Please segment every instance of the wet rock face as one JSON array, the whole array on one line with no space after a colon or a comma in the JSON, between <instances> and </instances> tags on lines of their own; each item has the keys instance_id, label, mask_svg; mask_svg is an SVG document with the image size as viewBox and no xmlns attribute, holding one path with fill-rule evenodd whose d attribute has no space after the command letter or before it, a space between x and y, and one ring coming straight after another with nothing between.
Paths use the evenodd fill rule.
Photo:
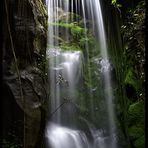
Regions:
<instances>
[{"instance_id":1,"label":"wet rock face","mask_svg":"<svg viewBox=\"0 0 148 148\"><path fill-rule=\"evenodd\" d=\"M2 131L2 137L7 141L11 141L11 140L17 143L17 145L21 145L23 140L23 112L16 102L13 95L11 90L7 84L5 83L3 83L2 99L4 99L1 101L2 109L2 115L1 119ZM17 138L14 136L11 135L19 135L19 138Z\"/></svg>"},{"instance_id":2,"label":"wet rock face","mask_svg":"<svg viewBox=\"0 0 148 148\"><path fill-rule=\"evenodd\" d=\"M24 112L29 116L33 117L34 118L38 118L40 115L40 108L46 99L46 90L45 85L42 78L41 78L39 69L38 69L34 67L28 67L24 70L20 71L21 85L20 82L18 79L17 74L10 76L8 76L4 77L4 79L7 83L7 84L10 88L15 99L17 103ZM23 97L22 99L21 92L21 88L23 93Z\"/></svg>"},{"instance_id":3,"label":"wet rock face","mask_svg":"<svg viewBox=\"0 0 148 148\"><path fill-rule=\"evenodd\" d=\"M12 46L10 40L10 35L12 36L13 44L16 55L18 59L18 63L20 67L24 67L28 65L28 64L32 64L36 59L36 53L40 55L40 52L45 52L46 46L46 40L47 20L47 13L44 5L41 0L36 1L34 0L26 0L18 1L20 0L12 1L14 0L10 1L6 1L8 13L8 20L7 22L6 10L4 10L5 25L3 26L4 30L3 34L4 36L4 44L3 42L4 50L4 59L8 59L9 57L9 64L10 64L13 58L12 51ZM10 33L9 35L9 33L7 25L8 23L10 26ZM36 47L36 45L39 45L39 48Z\"/></svg>"},{"instance_id":4,"label":"wet rock face","mask_svg":"<svg viewBox=\"0 0 148 148\"><path fill-rule=\"evenodd\" d=\"M25 121L23 120L25 127L25 133L24 137L25 141L25 147L32 148L34 147L37 141L38 135L41 129L40 128L41 122L45 122L42 120L41 121L42 116L41 118L42 111L41 113L41 108L43 104L46 99L46 91L44 87L45 87L42 79L39 75L38 71L36 69L32 68L27 68L27 69L20 72L21 79L21 83L23 94L23 99L20 93L20 84L16 77L15 76L11 77L6 77L7 83L12 92L12 93L17 104L18 105L17 108L21 108L19 109L23 110L24 114L21 114L25 117Z\"/></svg>"},{"instance_id":5,"label":"wet rock face","mask_svg":"<svg viewBox=\"0 0 148 148\"><path fill-rule=\"evenodd\" d=\"M8 132L11 132L15 121L21 121L21 126L19 126L19 132L17 131L18 127L14 127L15 135L20 141L21 145L25 148L34 148L37 144L39 148L40 146L38 141L41 141L42 136L44 132L43 125L45 121L45 117L42 117L46 110L43 106L47 100L46 89L46 83L41 76L45 73L37 68L37 60L41 55L45 55L46 49L46 40L47 13L45 7L42 0L6 0L7 12L4 8L3 19L4 17L3 30L4 39L3 42L3 83L8 87L3 87L5 90L3 97L3 112L6 112L9 117L8 118L10 122L7 125L7 121L4 117L4 124L6 124L6 128L4 128L4 139L8 141L9 139L7 138ZM17 60L17 64L14 60L14 55L12 51L13 46ZM19 78L16 68L18 65L19 73ZM10 33L8 27L10 24ZM12 42L10 41L10 37L12 37ZM11 95L6 94L8 91ZM23 97L22 95L20 90L22 90ZM7 15L8 13L8 21L7 19ZM15 143L18 144L18 142Z\"/></svg>"}]
</instances>

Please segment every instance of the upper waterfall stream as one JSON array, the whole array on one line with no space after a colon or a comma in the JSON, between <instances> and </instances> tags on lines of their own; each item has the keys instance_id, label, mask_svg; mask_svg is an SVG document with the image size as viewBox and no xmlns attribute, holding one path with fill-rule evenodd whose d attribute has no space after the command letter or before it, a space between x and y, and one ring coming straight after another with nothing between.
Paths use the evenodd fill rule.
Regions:
<instances>
[{"instance_id":1,"label":"upper waterfall stream","mask_svg":"<svg viewBox=\"0 0 148 148\"><path fill-rule=\"evenodd\" d=\"M108 52L108 48L101 8L100 0L45 0L48 8L48 46L47 50L48 68L48 76L50 87L49 89L50 95L49 99L50 101L49 109L50 108L49 114L53 115L52 116L47 123L45 135L47 140L47 148L118 148L116 131L117 129L116 124L116 120L114 108L114 99L113 88L111 79L111 75L112 67L109 59ZM61 48L62 36L66 44L70 43L72 39L69 33L70 27L75 25L76 22L80 23L84 30L84 35L85 39L89 38L88 37L88 20L92 20L89 27L95 39L96 45L98 49L98 53L96 53L100 56L94 55L94 60L90 61L89 56L89 44L87 39L84 44L86 56L83 53L83 51L77 50L69 50L67 51ZM80 94L83 89L82 83L84 75L84 68L88 69L85 73L86 75L88 72L88 82L90 83L88 87L89 100L90 104L85 98L86 96ZM97 75L99 72L100 78L96 79L98 82L94 88L92 82L92 71L89 70L90 64L95 64L96 68L93 72ZM88 111L89 116L87 120L81 120L83 115L79 113L83 108ZM100 127L96 128L93 122L96 120L96 116L99 116L101 120L98 123ZM78 16L77 18L74 14L79 14L83 18L81 22ZM86 127L80 129L80 123L83 123ZM101 105L99 106L100 113L97 112L98 110L97 104ZM98 88L102 88L99 92L95 92ZM100 102L95 102L95 100L100 99ZM76 31L81 31L78 27ZM90 119L92 121L87 121ZM96 96L97 93L98 99ZM102 112L104 113L102 116ZM101 104L102 102L103 106Z\"/></svg>"}]
</instances>

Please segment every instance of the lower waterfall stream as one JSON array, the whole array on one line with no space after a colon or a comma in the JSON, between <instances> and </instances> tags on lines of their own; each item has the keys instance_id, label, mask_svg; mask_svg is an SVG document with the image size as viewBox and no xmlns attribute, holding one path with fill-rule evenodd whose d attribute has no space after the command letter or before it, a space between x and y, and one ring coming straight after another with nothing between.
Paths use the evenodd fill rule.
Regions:
<instances>
[{"instance_id":1,"label":"lower waterfall stream","mask_svg":"<svg viewBox=\"0 0 148 148\"><path fill-rule=\"evenodd\" d=\"M79 86L80 81L83 74L83 57L81 52L79 51L63 51L60 49L52 49L54 50L50 50L47 54L49 59L49 72L50 76L49 78L51 86L50 85L51 95L51 113L53 113L52 118L51 116L51 121L49 121L47 125L46 130L47 147L56 148L106 148L111 147L111 145L116 143L116 138L114 134L110 135L106 135L104 130L98 130L92 125L87 121L83 119L86 123L89 129L91 136L94 139L90 141L84 131L80 130L77 129L76 120L78 120L77 113L76 98L79 97L75 95L77 90ZM102 65L101 69L102 71L106 71L108 70L110 65L106 62L103 60L101 61Z\"/></svg>"}]
</instances>

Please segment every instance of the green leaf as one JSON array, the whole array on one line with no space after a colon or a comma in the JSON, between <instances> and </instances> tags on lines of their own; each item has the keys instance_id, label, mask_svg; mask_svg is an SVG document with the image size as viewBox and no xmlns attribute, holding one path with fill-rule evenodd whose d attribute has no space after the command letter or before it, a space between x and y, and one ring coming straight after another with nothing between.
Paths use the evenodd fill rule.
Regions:
<instances>
[{"instance_id":1,"label":"green leaf","mask_svg":"<svg viewBox=\"0 0 148 148\"><path fill-rule=\"evenodd\" d=\"M117 1L118 0L112 0L112 4L115 5Z\"/></svg>"}]
</instances>

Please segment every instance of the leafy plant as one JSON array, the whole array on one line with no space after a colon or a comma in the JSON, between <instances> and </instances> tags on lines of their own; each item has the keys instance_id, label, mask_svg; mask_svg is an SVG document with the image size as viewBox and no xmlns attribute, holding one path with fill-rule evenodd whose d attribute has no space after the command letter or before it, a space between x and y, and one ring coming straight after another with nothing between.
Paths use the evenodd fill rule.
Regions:
<instances>
[{"instance_id":1,"label":"leafy plant","mask_svg":"<svg viewBox=\"0 0 148 148\"><path fill-rule=\"evenodd\" d=\"M68 23L60 22L58 23L50 23L49 25L57 26L62 27L69 28L72 36L77 37L78 37L83 34L85 30L83 30L85 29L79 26L74 22L72 23Z\"/></svg>"},{"instance_id":2,"label":"leafy plant","mask_svg":"<svg viewBox=\"0 0 148 148\"><path fill-rule=\"evenodd\" d=\"M122 5L118 3L117 4L117 0L112 0L111 3L113 6L114 4L114 7L118 8L122 7Z\"/></svg>"},{"instance_id":3,"label":"leafy plant","mask_svg":"<svg viewBox=\"0 0 148 148\"><path fill-rule=\"evenodd\" d=\"M65 50L82 50L78 44L74 43L65 42L61 42L60 47Z\"/></svg>"},{"instance_id":4,"label":"leafy plant","mask_svg":"<svg viewBox=\"0 0 148 148\"><path fill-rule=\"evenodd\" d=\"M145 63L145 42L144 38L145 36L144 32L145 28L145 3L146 2L142 1L133 9L129 9L127 12L127 16L126 20L123 21L125 22L121 27L121 32L124 38L124 57L127 64L126 67L126 72L127 74L125 79L131 83L132 82L133 87L136 87L137 93L143 100L144 98L144 93L145 73L144 67ZM131 70L132 68L132 72Z\"/></svg>"},{"instance_id":5,"label":"leafy plant","mask_svg":"<svg viewBox=\"0 0 148 148\"><path fill-rule=\"evenodd\" d=\"M68 23L62 22L58 22L60 23L53 23L48 25L51 25L61 27L68 28L69 30L70 36L70 40L66 41L64 39L60 40L60 46L62 49L69 50L82 50L86 48L86 43L88 47L89 45L89 51L91 54L94 50L94 48L95 42L94 38L92 34L88 32L89 31L85 29L77 24L77 22ZM87 37L86 35L87 32ZM93 50L91 50L92 48ZM62 36L61 37L62 39Z\"/></svg>"}]
</instances>

